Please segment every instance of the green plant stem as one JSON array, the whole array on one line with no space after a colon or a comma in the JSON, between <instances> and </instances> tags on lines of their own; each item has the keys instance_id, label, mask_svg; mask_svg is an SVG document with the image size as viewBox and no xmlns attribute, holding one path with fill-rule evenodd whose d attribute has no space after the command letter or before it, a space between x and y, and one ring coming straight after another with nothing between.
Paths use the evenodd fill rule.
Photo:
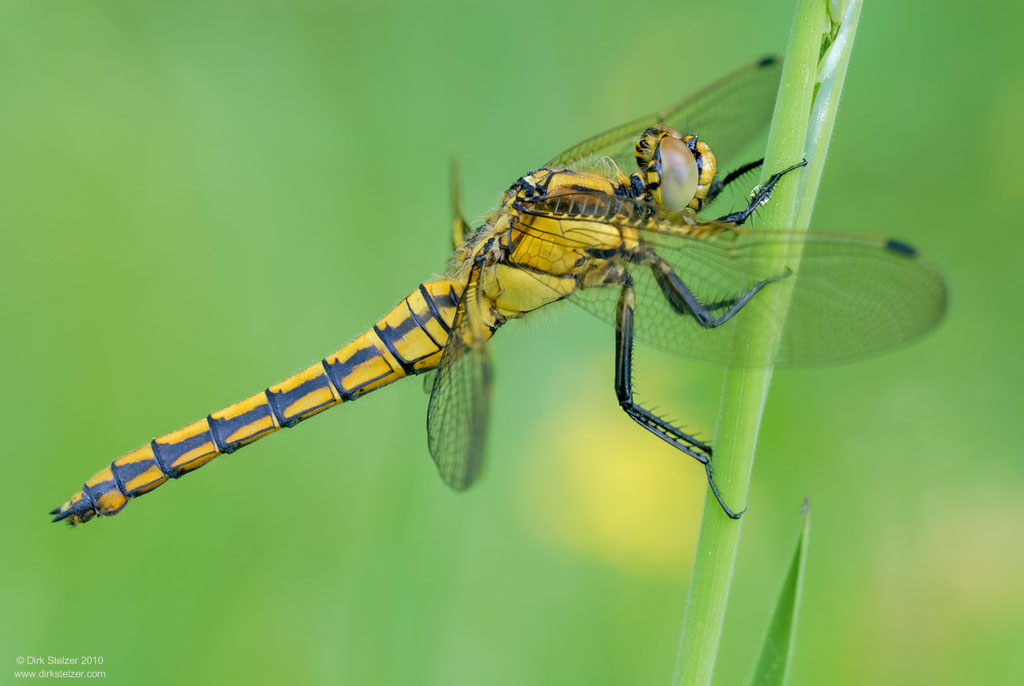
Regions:
<instances>
[{"instance_id":1,"label":"green plant stem","mask_svg":"<svg viewBox=\"0 0 1024 686\"><path fill-rule=\"evenodd\" d=\"M686 606L673 684L689 685L710 685L718 651L743 521L728 519L714 498L707 496ZM773 357L781 328L773 331L744 331L740 333L749 344L746 368L726 371L722 400L715 434L714 475L723 497L734 509L746 502L760 422L772 374L771 368L756 368ZM823 0L798 0L771 128L762 178L801 159L813 97L826 10ZM798 185L792 175L779 183L772 200L758 216L762 227L793 228L796 222ZM767 289L760 295L777 301L779 308L784 308L789 289Z\"/></svg>"}]
</instances>

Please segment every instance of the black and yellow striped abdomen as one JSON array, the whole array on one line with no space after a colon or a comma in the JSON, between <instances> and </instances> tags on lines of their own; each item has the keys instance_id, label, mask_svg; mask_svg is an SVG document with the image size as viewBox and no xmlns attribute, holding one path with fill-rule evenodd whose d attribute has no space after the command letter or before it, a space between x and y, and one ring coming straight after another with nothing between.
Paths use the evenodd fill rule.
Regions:
<instances>
[{"instance_id":1,"label":"black and yellow striped abdomen","mask_svg":"<svg viewBox=\"0 0 1024 686\"><path fill-rule=\"evenodd\" d=\"M348 401L411 374L424 372L438 366L464 285L451 279L424 283L364 334L318 363L253 396L214 413L186 427L157 438L146 445L124 455L90 478L79 491L53 513L56 521L65 519L73 525L88 521L95 516L113 515L121 511L130 499L149 492L167 481L195 470L222 453L230 453L283 427L290 427L337 404Z\"/></svg>"}]
</instances>

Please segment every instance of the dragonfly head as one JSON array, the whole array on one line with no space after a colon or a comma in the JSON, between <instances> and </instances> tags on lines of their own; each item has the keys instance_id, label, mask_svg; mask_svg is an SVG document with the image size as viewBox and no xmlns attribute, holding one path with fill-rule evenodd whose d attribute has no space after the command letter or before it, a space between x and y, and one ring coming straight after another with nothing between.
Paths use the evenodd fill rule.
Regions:
<instances>
[{"instance_id":1,"label":"dragonfly head","mask_svg":"<svg viewBox=\"0 0 1024 686\"><path fill-rule=\"evenodd\" d=\"M641 196L673 213L689 209L695 212L701 209L717 170L715 158L709 146L692 135L682 136L673 128L663 125L657 125L648 128L638 140L635 147L635 156L639 170L638 175L642 187Z\"/></svg>"}]
</instances>

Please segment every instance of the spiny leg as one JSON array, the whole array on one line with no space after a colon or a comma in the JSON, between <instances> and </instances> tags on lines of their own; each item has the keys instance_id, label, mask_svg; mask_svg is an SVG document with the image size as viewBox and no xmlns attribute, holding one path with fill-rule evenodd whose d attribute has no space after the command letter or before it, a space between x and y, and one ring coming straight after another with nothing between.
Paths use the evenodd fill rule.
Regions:
<instances>
[{"instance_id":1,"label":"spiny leg","mask_svg":"<svg viewBox=\"0 0 1024 686\"><path fill-rule=\"evenodd\" d=\"M692 316L702 327L710 329L722 325L734 316L763 288L770 283L789 276L793 273L788 267L781 273L755 283L747 292L740 296L706 305L695 296L667 262L659 258L651 267L654 277L666 298L675 310L681 314ZM717 317L711 314L711 310L719 310L725 307L730 307L725 313Z\"/></svg>"},{"instance_id":2,"label":"spiny leg","mask_svg":"<svg viewBox=\"0 0 1024 686\"><path fill-rule=\"evenodd\" d=\"M453 250L458 250L463 246L465 239L472 230L464 218L462 211L459 179L458 164L453 158L450 163L450 170L451 192L453 217L452 246Z\"/></svg>"},{"instance_id":3,"label":"spiny leg","mask_svg":"<svg viewBox=\"0 0 1024 686\"><path fill-rule=\"evenodd\" d=\"M760 187L756 191L752 196L747 208L741 211L728 214L721 217L716 221L732 223L739 225L743 224L746 220L758 207L767 203L771 197L775 187L784 175L807 164L806 159L783 170L774 174Z\"/></svg>"},{"instance_id":4,"label":"spiny leg","mask_svg":"<svg viewBox=\"0 0 1024 686\"><path fill-rule=\"evenodd\" d=\"M631 277L625 273L620 298L618 302L616 326L615 385L618 402L628 416L649 431L674 447L696 459L705 466L709 486L723 510L730 518L738 519L743 513L736 513L725 504L712 477L710 462L712 454L711 446L682 431L634 402L632 378L632 356L634 331L635 293Z\"/></svg>"},{"instance_id":5,"label":"spiny leg","mask_svg":"<svg viewBox=\"0 0 1024 686\"><path fill-rule=\"evenodd\" d=\"M713 181L710 186L709 190L702 203L705 206L714 201L717 197L726 187L753 170L760 168L764 162L764 158L747 163L729 173L722 179Z\"/></svg>"}]
</instances>

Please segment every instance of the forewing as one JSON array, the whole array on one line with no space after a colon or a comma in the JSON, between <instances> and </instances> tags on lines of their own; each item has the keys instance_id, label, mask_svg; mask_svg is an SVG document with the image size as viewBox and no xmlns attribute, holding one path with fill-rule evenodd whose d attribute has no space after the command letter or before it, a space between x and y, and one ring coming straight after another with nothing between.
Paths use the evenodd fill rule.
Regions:
<instances>
[{"instance_id":1,"label":"forewing","mask_svg":"<svg viewBox=\"0 0 1024 686\"><path fill-rule=\"evenodd\" d=\"M427 419L428 441L430 452L444 481L455 490L467 489L478 476L482 461L490 403L490 364L486 347L486 330L479 317L476 286L479 271L475 268L458 307L448 343L445 348L434 380L429 403Z\"/></svg>"},{"instance_id":2,"label":"forewing","mask_svg":"<svg viewBox=\"0 0 1024 686\"><path fill-rule=\"evenodd\" d=\"M762 280L781 277L752 298L733 318L717 328L705 329L691 316L680 314L668 303L650 268L632 267L637 296L635 330L640 340L674 353L710 363L746 366L745 342L737 333L783 328L774 364L780 366L827 364L869 357L904 344L934 328L945 314L947 294L943 279L935 265L902 242L856 235L748 230L713 224L710 235L682 235L694 227L642 232L645 242L667 262L715 318L725 313L737 299ZM580 291L574 300L608 320L612 317L615 294L597 289ZM763 296L774 288L792 288L788 310L782 315L770 307L770 299Z\"/></svg>"},{"instance_id":3,"label":"forewing","mask_svg":"<svg viewBox=\"0 0 1024 686\"><path fill-rule=\"evenodd\" d=\"M626 198L580 193L523 201L516 208L556 216L572 216L571 231L559 224L531 222L530 235L559 247L578 247L602 236L606 242L608 227L638 235L643 245L669 265L713 317L721 317L746 293L760 282L779 277L757 294L731 319L716 328L703 328L692 315L678 312L668 301L651 268L640 263L642 250L617 255L632 274L637 300L634 329L639 340L679 355L713 363L735 366L748 365L743 332L781 329L779 349L773 363L782 366L824 364L868 357L909 342L936 326L945 312L947 295L942 276L933 264L906 244L882 238L843 234L761 231L720 223L692 224L671 222L648 204ZM613 288L580 288L569 298L614 324L618 291ZM787 313L776 312L766 294L778 288L792 289ZM538 226L559 226L559 233L537 232Z\"/></svg>"},{"instance_id":4,"label":"forewing","mask_svg":"<svg viewBox=\"0 0 1024 686\"><path fill-rule=\"evenodd\" d=\"M648 127L655 124L666 124L685 134L697 135L710 146L723 169L728 170L751 160L737 157L766 131L771 118L781 73L781 59L765 58L732 72L698 92L659 112L638 119L588 139L553 158L547 166L553 168L568 167L586 158L609 156L628 174L635 170L634 147L639 136Z\"/></svg>"}]
</instances>

